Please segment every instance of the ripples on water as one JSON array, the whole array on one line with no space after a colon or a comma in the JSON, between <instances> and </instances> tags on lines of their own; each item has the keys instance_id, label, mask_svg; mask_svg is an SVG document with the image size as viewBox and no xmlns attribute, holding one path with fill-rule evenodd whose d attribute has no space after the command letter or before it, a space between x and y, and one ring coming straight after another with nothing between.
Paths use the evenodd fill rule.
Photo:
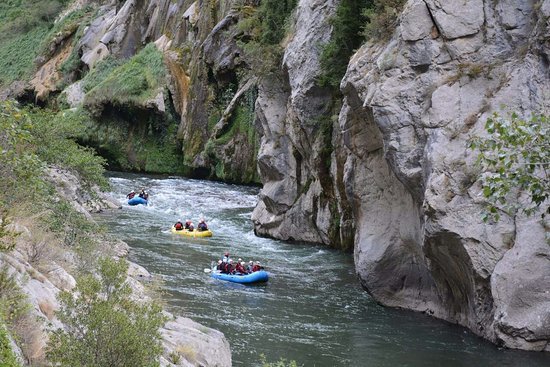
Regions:
<instances>
[{"instance_id":1,"label":"ripples on water","mask_svg":"<svg viewBox=\"0 0 550 367\"><path fill-rule=\"evenodd\" d=\"M376 304L360 287L354 273L352 256L315 246L294 245L254 236L250 216L257 200L258 189L220 183L178 178L158 178L114 173L110 179L114 197L125 203L125 194L131 190L145 187L150 193L150 206L125 206L121 210L99 216L111 231L132 246L131 259L163 279L166 300L172 311L224 332L230 343L235 366L258 366L258 356L263 352L272 362L284 356L306 366L550 366L550 354L499 350L463 329L414 313L384 308ZM265 284L248 286L211 279L204 271L228 249L234 259L259 260L266 266L272 278ZM202 215L215 235L211 238L194 239L171 234L169 228L178 219L191 219L196 224Z\"/></svg>"}]
</instances>

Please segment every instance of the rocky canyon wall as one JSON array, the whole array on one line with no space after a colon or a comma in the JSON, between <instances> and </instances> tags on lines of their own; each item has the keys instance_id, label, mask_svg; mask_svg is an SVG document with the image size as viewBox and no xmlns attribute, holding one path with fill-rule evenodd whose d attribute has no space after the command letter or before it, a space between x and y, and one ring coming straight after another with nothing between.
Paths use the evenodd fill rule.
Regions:
<instances>
[{"instance_id":1,"label":"rocky canyon wall","mask_svg":"<svg viewBox=\"0 0 550 367\"><path fill-rule=\"evenodd\" d=\"M104 134L89 142L105 151L120 144L135 170L147 170L152 154L139 154L145 140L158 135L159 147L169 146L167 138L174 137L184 172L192 176L244 183L264 184L252 217L257 235L332 246L354 253L357 274L364 288L381 304L424 312L466 327L499 345L530 350L550 350L550 248L548 244L548 219L505 215L495 222L481 220L484 204L475 152L468 149L468 138L485 134L484 123L494 111L515 112L523 116L550 110L550 0L470 0L464 1L408 0L386 40L371 40L354 52L338 92L319 85L321 49L332 38L332 21L341 0L300 0L290 16L285 38L276 45L284 50L276 71L258 73L257 62L243 49L256 29L249 24L261 1L135 0L98 2L82 0L74 3L81 7L93 6L88 27L73 27L55 37L30 86L38 100L49 101L64 94L70 107L89 109L95 116L90 131ZM166 77L153 83L145 77L145 93L116 104L81 86L110 58L131 62L152 42L162 54ZM58 72L60 65L77 51L79 68L68 76ZM132 145L109 139L115 127L122 138L140 136ZM114 75L127 71L123 65L112 70ZM68 87L59 87L62 79L70 78Z\"/></svg>"},{"instance_id":2,"label":"rocky canyon wall","mask_svg":"<svg viewBox=\"0 0 550 367\"><path fill-rule=\"evenodd\" d=\"M487 1L443 2L432 0L409 0L399 18L399 25L387 42L370 42L360 48L351 59L341 86L343 105L332 128L332 149L330 163L321 165L323 144L316 132L322 128L322 116L329 115L326 92L315 85L320 51L315 45L330 37L331 27L328 21L337 3L305 0L299 2L294 21L296 26L285 52L283 82L261 87L257 105L264 133L258 161L264 187L253 216L257 233L283 239L330 244L345 248L346 234L352 233L356 269L362 285L380 303L424 312L467 327L477 334L501 345L530 350L550 350L550 295L547 290L550 279L550 248L548 244L548 219L503 215L498 222L483 222L484 201L479 182L482 173L476 165L474 152L468 149L468 138L483 134L485 121L495 110L505 114L513 110L524 116L548 111L550 98L549 53L550 1ZM330 237L329 232L337 226L340 234ZM332 182L326 182L327 171Z\"/></svg>"}]
</instances>

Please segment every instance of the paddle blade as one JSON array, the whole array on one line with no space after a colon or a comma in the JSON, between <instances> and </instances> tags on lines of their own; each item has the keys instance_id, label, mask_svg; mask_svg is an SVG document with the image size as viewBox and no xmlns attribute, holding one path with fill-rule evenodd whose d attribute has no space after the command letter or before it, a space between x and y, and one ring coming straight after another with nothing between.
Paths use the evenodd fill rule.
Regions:
<instances>
[{"instance_id":1,"label":"paddle blade","mask_svg":"<svg viewBox=\"0 0 550 367\"><path fill-rule=\"evenodd\" d=\"M211 271L212 270L208 268L204 268L204 272L206 273L210 273Z\"/></svg>"}]
</instances>

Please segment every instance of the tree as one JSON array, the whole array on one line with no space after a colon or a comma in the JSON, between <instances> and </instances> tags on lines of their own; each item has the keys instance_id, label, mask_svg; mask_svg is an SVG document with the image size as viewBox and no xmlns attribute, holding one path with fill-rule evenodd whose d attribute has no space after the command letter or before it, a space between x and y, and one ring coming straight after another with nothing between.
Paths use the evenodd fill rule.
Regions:
<instances>
[{"instance_id":1,"label":"tree","mask_svg":"<svg viewBox=\"0 0 550 367\"><path fill-rule=\"evenodd\" d=\"M61 306L58 317L65 327L54 331L48 344L47 356L54 365L77 367L101 367L116 366L123 367L146 366L159 366L158 358L162 350L161 346L159 329L165 321L159 305L150 302L138 303L130 299L131 289L126 283L127 263L123 260L116 261L109 258L99 260L99 276L87 275L78 282L75 293L61 292L59 296Z\"/></svg>"},{"instance_id":2,"label":"tree","mask_svg":"<svg viewBox=\"0 0 550 367\"><path fill-rule=\"evenodd\" d=\"M550 125L547 115L534 115L529 119L523 119L514 113L507 119L502 117L495 112L492 117L488 118L485 125L488 136L472 138L469 144L470 148L479 150L478 162L485 173L482 177L483 193L489 204L489 212L484 217L484 221L492 217L497 221L500 217L498 208L512 215L518 211L531 215L541 209L544 214L550 212L548 201L550 193L550 182L548 174L550 167ZM528 196L526 200L518 200L524 194Z\"/></svg>"}]
</instances>

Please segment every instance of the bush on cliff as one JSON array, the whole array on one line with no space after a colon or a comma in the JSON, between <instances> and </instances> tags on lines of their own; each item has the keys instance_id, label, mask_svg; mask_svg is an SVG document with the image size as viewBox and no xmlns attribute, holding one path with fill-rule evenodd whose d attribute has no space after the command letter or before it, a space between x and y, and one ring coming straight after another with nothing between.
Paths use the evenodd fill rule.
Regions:
<instances>
[{"instance_id":1,"label":"bush on cliff","mask_svg":"<svg viewBox=\"0 0 550 367\"><path fill-rule=\"evenodd\" d=\"M523 119L514 113L507 118L501 117L498 113L494 113L492 117L488 118L485 125L488 136L471 138L469 144L470 148L478 150L478 162L483 173L482 180L483 194L488 201L488 212L483 216L484 220L491 218L499 220L501 210L513 216L519 211L531 215L540 210L544 213L550 213L549 199L550 195L550 119L544 115L534 115L528 119ZM522 199L522 193L527 197Z\"/></svg>"},{"instance_id":2,"label":"bush on cliff","mask_svg":"<svg viewBox=\"0 0 550 367\"><path fill-rule=\"evenodd\" d=\"M47 36L57 15L70 0L12 0L8 1L0 1L0 87L9 85L12 81L26 79L30 77L35 68L34 61L41 49L40 45Z\"/></svg>"},{"instance_id":3,"label":"bush on cliff","mask_svg":"<svg viewBox=\"0 0 550 367\"><path fill-rule=\"evenodd\" d=\"M284 51L282 46L280 45L287 32L290 16L297 4L297 0L270 0L266 1L262 1L258 7L244 6L241 9L241 18L238 25L239 32L242 32L240 44L246 55L246 60L250 64L254 74L260 77L267 75L280 67L280 61Z\"/></svg>"},{"instance_id":4,"label":"bush on cliff","mask_svg":"<svg viewBox=\"0 0 550 367\"><path fill-rule=\"evenodd\" d=\"M20 366L17 361L15 355L11 349L10 343L7 332L2 322L0 320L0 366L7 367L18 367Z\"/></svg>"},{"instance_id":5,"label":"bush on cliff","mask_svg":"<svg viewBox=\"0 0 550 367\"><path fill-rule=\"evenodd\" d=\"M339 4L335 15L329 20L332 27L332 32L330 41L323 48L320 57L320 62L321 72L318 81L319 86L330 87L337 89L343 76L345 74L350 57L356 48L360 46L364 39L360 33L368 19L363 12L364 9L372 5L372 0L343 0Z\"/></svg>"},{"instance_id":6,"label":"bush on cliff","mask_svg":"<svg viewBox=\"0 0 550 367\"><path fill-rule=\"evenodd\" d=\"M392 35L397 25L398 17L402 10L406 0L342 0L338 6L336 14L329 20L333 28L330 41L323 47L320 58L321 73L318 79L319 86L330 87L337 90L346 71L350 58L357 48L366 40L378 40L387 38Z\"/></svg>"},{"instance_id":7,"label":"bush on cliff","mask_svg":"<svg viewBox=\"0 0 550 367\"><path fill-rule=\"evenodd\" d=\"M131 289L125 282L128 265L125 260L116 261L109 258L105 258L100 261L99 276L88 275L80 279L76 288L77 297L70 292L62 292L59 296L61 307L57 317L65 324L65 329L58 329L52 335L48 344L48 358L54 365L67 366L125 367L144 366L158 366L158 358L162 350L160 342L159 329L165 320L158 305L146 302L138 303L130 299Z\"/></svg>"},{"instance_id":8,"label":"bush on cliff","mask_svg":"<svg viewBox=\"0 0 550 367\"><path fill-rule=\"evenodd\" d=\"M116 66L116 61L111 60L95 73L91 73L90 77L84 80L85 89L88 90L84 101L84 105L91 110L95 110L99 105L106 103L117 105L133 104L140 106L144 105L146 101L155 97L158 92L165 84L165 77L167 73L164 63L162 54L152 42L126 62L119 66Z\"/></svg>"}]
</instances>

